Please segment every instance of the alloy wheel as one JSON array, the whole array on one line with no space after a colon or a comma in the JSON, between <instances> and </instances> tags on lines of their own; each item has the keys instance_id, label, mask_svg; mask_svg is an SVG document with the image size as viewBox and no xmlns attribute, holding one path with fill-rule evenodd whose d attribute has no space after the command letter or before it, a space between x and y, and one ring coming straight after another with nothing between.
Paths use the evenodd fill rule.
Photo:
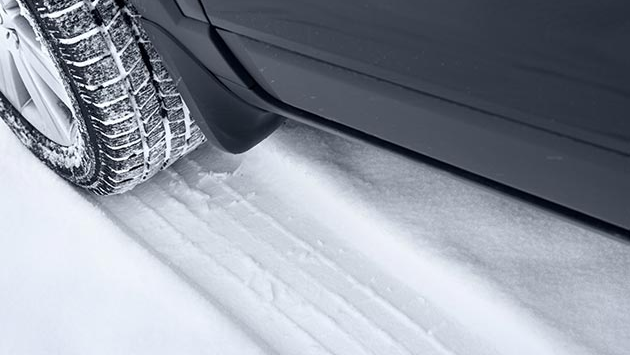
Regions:
<instances>
[{"instance_id":1,"label":"alloy wheel","mask_svg":"<svg viewBox=\"0 0 630 355\"><path fill-rule=\"evenodd\" d=\"M61 145L70 146L75 128L73 116L72 104L57 69L27 18L25 17L19 4L14 0L0 0L0 91L17 110L28 122L49 139Z\"/></svg>"}]
</instances>

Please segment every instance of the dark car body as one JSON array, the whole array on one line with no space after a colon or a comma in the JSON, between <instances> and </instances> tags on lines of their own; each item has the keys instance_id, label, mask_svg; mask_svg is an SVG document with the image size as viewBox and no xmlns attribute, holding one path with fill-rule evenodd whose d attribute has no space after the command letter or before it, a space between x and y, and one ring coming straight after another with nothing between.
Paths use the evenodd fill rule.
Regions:
<instances>
[{"instance_id":1,"label":"dark car body","mask_svg":"<svg viewBox=\"0 0 630 355\"><path fill-rule=\"evenodd\" d=\"M195 114L204 118L204 131L220 146L231 152L245 151L269 134L286 117L326 128L386 142L541 199L626 230L630 230L630 15L630 2L623 0L447 0L132 0L144 17L146 28L175 75L181 77L180 88Z\"/></svg>"}]
</instances>

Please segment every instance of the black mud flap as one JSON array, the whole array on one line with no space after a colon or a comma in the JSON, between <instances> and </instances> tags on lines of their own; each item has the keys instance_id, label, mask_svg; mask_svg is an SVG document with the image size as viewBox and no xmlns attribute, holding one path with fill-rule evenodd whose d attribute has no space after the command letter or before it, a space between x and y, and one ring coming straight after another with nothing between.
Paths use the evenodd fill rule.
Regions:
<instances>
[{"instance_id":1,"label":"black mud flap","mask_svg":"<svg viewBox=\"0 0 630 355\"><path fill-rule=\"evenodd\" d=\"M251 148L267 137L283 122L284 118L276 114L265 111L248 104L233 93L212 73L201 63L176 39L158 25L143 18L143 25L153 43L162 57L171 75L177 82L177 86L188 106L193 116L209 141L226 151L233 153L241 153Z\"/></svg>"}]
</instances>

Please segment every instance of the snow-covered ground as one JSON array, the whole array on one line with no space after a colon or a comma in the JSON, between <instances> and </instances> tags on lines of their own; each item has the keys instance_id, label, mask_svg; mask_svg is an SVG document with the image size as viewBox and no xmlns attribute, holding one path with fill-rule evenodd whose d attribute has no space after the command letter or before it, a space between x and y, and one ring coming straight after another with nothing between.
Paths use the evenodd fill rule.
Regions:
<instances>
[{"instance_id":1,"label":"snow-covered ground","mask_svg":"<svg viewBox=\"0 0 630 355\"><path fill-rule=\"evenodd\" d=\"M296 124L287 124L263 144L243 156L230 156L206 145L129 194L96 198L73 188L45 169L0 124L0 228L0 354L100 353L107 354L392 354L627 354L630 344L630 245L416 162Z\"/></svg>"}]
</instances>

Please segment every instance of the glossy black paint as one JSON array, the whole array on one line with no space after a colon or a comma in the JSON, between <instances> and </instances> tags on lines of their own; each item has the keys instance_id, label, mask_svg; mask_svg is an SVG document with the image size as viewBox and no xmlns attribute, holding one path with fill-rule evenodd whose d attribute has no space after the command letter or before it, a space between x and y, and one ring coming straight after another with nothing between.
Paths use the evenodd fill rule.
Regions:
<instances>
[{"instance_id":1,"label":"glossy black paint","mask_svg":"<svg viewBox=\"0 0 630 355\"><path fill-rule=\"evenodd\" d=\"M468 0L349 0L341 1L301 0L202 0L211 22L227 32L225 38L261 86L280 100L307 111L370 133L422 153L553 201L626 227L630 226L630 120L627 116L630 109L630 3L626 1ZM246 36L237 40L228 33Z\"/></svg>"},{"instance_id":2,"label":"glossy black paint","mask_svg":"<svg viewBox=\"0 0 630 355\"><path fill-rule=\"evenodd\" d=\"M630 109L630 19L630 2L623 0L528 0L391 0L202 0L213 24L233 32L332 64L415 90L590 142L614 150L630 153L630 120L626 117Z\"/></svg>"},{"instance_id":3,"label":"glossy black paint","mask_svg":"<svg viewBox=\"0 0 630 355\"><path fill-rule=\"evenodd\" d=\"M218 58L198 57L228 89L254 106L324 128L377 137L439 161L626 229L630 229L630 121L626 117L630 107L630 21L630 2L610 0L599 1L433 0L178 0L182 13L217 27L209 34ZM209 46L180 35L180 41ZM201 4L207 18L197 15ZM158 0L161 4L175 0Z\"/></svg>"}]
</instances>

